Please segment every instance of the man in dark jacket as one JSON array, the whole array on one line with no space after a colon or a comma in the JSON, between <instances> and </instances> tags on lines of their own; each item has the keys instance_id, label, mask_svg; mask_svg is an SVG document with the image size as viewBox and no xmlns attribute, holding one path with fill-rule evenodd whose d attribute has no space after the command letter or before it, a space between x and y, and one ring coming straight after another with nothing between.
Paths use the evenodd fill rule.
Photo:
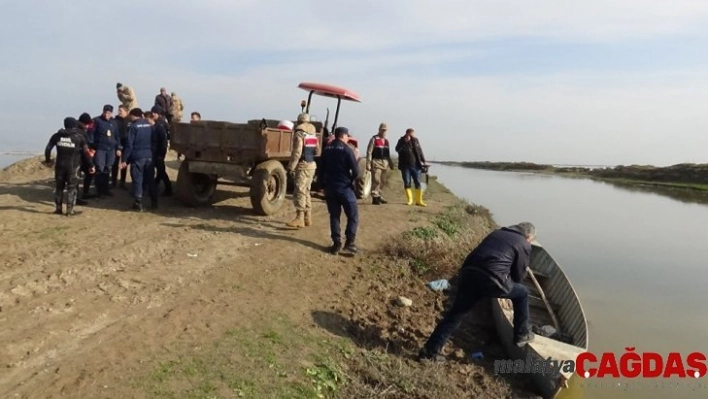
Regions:
<instances>
[{"instance_id":1,"label":"man in dark jacket","mask_svg":"<svg viewBox=\"0 0 708 399\"><path fill-rule=\"evenodd\" d=\"M94 158L94 162L97 169L95 180L98 197L109 196L110 175L116 156L120 156L121 147L119 137L115 123L112 117L113 109L111 104L104 105L102 114L98 117L94 119L95 126L93 130L93 144L96 152Z\"/></svg>"},{"instance_id":2,"label":"man in dark jacket","mask_svg":"<svg viewBox=\"0 0 708 399\"><path fill-rule=\"evenodd\" d=\"M406 130L405 135L400 138L395 148L398 154L398 169L401 171L407 200L407 205L412 205L414 201L414 194L411 188L411 179L415 188L415 201L418 206L427 206L423 201L423 192L421 186L421 172L428 166L418 139L416 138L414 129L410 128Z\"/></svg>"},{"instance_id":3,"label":"man in dark jacket","mask_svg":"<svg viewBox=\"0 0 708 399\"><path fill-rule=\"evenodd\" d=\"M90 152L89 157L93 163L95 148L93 144L93 130L95 124L89 113L85 112L78 117L78 128L87 141ZM87 205L87 200L89 197L90 186L93 181L94 174L89 173L89 165L83 156L82 158L81 165L81 171L83 174L83 184L80 198L76 200L78 205Z\"/></svg>"},{"instance_id":4,"label":"man in dark jacket","mask_svg":"<svg viewBox=\"0 0 708 399\"><path fill-rule=\"evenodd\" d=\"M79 123L75 118L67 117L64 121L64 129L60 130L51 137L45 149L45 164L51 165L51 151L56 145L57 149L57 155L55 165L55 214L62 214L63 193L65 188L67 189L67 216L73 215L77 199L77 194L80 170L83 159L87 166L87 173L94 173L95 169L90 156L88 144L86 138L81 131L77 129Z\"/></svg>"},{"instance_id":5,"label":"man in dark jacket","mask_svg":"<svg viewBox=\"0 0 708 399\"><path fill-rule=\"evenodd\" d=\"M459 326L463 318L481 298L487 297L512 299L513 307L514 340L519 348L534 340L534 336L529 327L529 315L528 290L521 283L526 276L526 270L529 265L531 250L530 242L536 238L536 230L533 224L525 222L516 225L499 229L489 234L466 258L460 272L456 298L452 307L435 329L419 354L419 360L442 360L440 353L450 336Z\"/></svg>"},{"instance_id":6,"label":"man in dark jacket","mask_svg":"<svg viewBox=\"0 0 708 399\"><path fill-rule=\"evenodd\" d=\"M156 141L155 146L154 163L156 171L155 183L156 189L161 181L164 185L164 189L163 196L172 196L172 186L169 177L166 172L165 160L168 147L169 131L168 121L164 117L164 110L156 106L152 106L150 119L151 118Z\"/></svg>"},{"instance_id":7,"label":"man in dark jacket","mask_svg":"<svg viewBox=\"0 0 708 399\"><path fill-rule=\"evenodd\" d=\"M113 120L115 124L115 129L118 135L120 147L123 148L127 145L127 133L130 122L128 117L129 109L124 105L120 105L118 108L118 115ZM121 169L120 166L121 157L116 156L111 173L111 185L114 189L118 185L119 175L120 173L120 188L125 188L126 177L127 173L127 168Z\"/></svg>"},{"instance_id":8,"label":"man in dark jacket","mask_svg":"<svg viewBox=\"0 0 708 399\"><path fill-rule=\"evenodd\" d=\"M335 139L323 149L321 158L322 168L317 168L318 181L323 183L326 203L330 218L330 227L333 244L329 251L336 256L342 248L340 226L340 220L342 208L347 218L347 223L345 231L346 241L344 250L355 254L358 250L355 244L358 222L358 209L356 196L354 190L354 184L360 172L354 152L347 144L349 133L347 127L336 127L335 132Z\"/></svg>"},{"instance_id":9,"label":"man in dark jacket","mask_svg":"<svg viewBox=\"0 0 708 399\"><path fill-rule=\"evenodd\" d=\"M153 162L154 150L154 137L152 126L148 121L144 119L142 110L138 107L130 111L130 116L131 124L128 130L128 140L127 145L122 155L122 159L121 168L126 168L128 163L130 164L130 171L132 182L134 202L133 209L141 212L144 210L143 205L143 195L146 188L151 197L153 209L157 207L157 194L154 182L154 166Z\"/></svg>"},{"instance_id":10,"label":"man in dark jacket","mask_svg":"<svg viewBox=\"0 0 708 399\"><path fill-rule=\"evenodd\" d=\"M156 106L163 110L165 116L168 122L171 123L172 116L171 112L172 108L172 100L171 96L167 93L166 88L162 87L160 90L160 94L156 95L155 100L154 106Z\"/></svg>"}]
</instances>

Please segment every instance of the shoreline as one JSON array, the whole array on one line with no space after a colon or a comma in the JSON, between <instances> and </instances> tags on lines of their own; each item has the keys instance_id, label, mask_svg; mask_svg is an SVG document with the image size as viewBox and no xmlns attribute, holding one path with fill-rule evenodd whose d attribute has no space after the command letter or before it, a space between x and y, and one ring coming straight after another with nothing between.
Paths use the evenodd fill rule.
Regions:
<instances>
[{"instance_id":1,"label":"shoreline","mask_svg":"<svg viewBox=\"0 0 708 399\"><path fill-rule=\"evenodd\" d=\"M117 396L224 395L310 397L315 393L336 397L391 395L404 398L425 396L458 397L473 394L500 397L534 398L529 380L493 375L493 359L507 358L497 341L490 310L480 309L470 316L445 351L450 360L439 368L416 363L417 351L454 296L455 276L464 257L496 224L487 209L463 201L431 176L426 195L427 207L405 206L400 173L392 172L383 193L390 203L381 207L360 201L360 232L357 240L364 252L351 258L320 253L329 244L326 207L320 199L313 198L313 227L295 231L282 228L293 212L290 198L283 211L270 217L253 216L246 188L219 186L215 205L205 208L185 208L171 198L162 200L158 212L129 213L129 194L117 189L114 197L92 202L73 218L52 216L53 171L41 165L41 155L16 162L0 171L0 207L5 209L0 238L7 244L5 268L0 269L0 302L5 320L15 327L0 336L7 350L7 372L0 380L0 393L59 392L86 397L102 396L106 385ZM442 293L431 291L424 283L441 278L449 279L453 289ZM179 164L168 154L168 173L174 183ZM486 358L481 364L468 360L467 353L483 350ZM401 307L393 300L400 295L413 300L413 307ZM90 253L71 243L96 242ZM37 374L39 370L60 368L62 372ZM33 312L45 308L50 320ZM88 385L80 383L86 376L95 382ZM95 236L112 237L108 240L95 242ZM140 225L138 237L130 229Z\"/></svg>"},{"instance_id":2,"label":"shoreline","mask_svg":"<svg viewBox=\"0 0 708 399\"><path fill-rule=\"evenodd\" d=\"M499 171L526 172L553 174L562 176L588 178L621 184L634 185L645 185L658 187L694 190L708 192L708 164L691 164L687 163L661 167L646 165L621 165L613 167L559 167L548 164L539 164L527 162L480 162L434 161L438 164L468 168Z\"/></svg>"}]
</instances>

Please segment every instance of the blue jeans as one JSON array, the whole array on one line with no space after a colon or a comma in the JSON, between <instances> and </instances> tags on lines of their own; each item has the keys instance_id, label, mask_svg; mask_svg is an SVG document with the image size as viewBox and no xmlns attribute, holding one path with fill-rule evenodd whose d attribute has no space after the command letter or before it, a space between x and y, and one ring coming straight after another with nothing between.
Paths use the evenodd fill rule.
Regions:
<instances>
[{"instance_id":1,"label":"blue jeans","mask_svg":"<svg viewBox=\"0 0 708 399\"><path fill-rule=\"evenodd\" d=\"M353 188L349 188L333 189L325 189L325 198L330 218L330 223L331 237L334 242L341 242L340 223L342 208L347 218L347 223L345 231L345 238L352 241L355 239L358 225L358 209L357 200Z\"/></svg>"},{"instance_id":2,"label":"blue jeans","mask_svg":"<svg viewBox=\"0 0 708 399\"><path fill-rule=\"evenodd\" d=\"M155 182L155 168L151 158L144 158L132 161L130 165L130 173L133 184L133 196L136 202L142 203L144 191L147 190L152 200L157 201L157 188Z\"/></svg>"},{"instance_id":3,"label":"blue jeans","mask_svg":"<svg viewBox=\"0 0 708 399\"><path fill-rule=\"evenodd\" d=\"M514 339L529 332L529 305L527 288L521 284L514 283L510 292L506 293L494 293L484 287L490 285L485 281L478 281L478 276L462 272L460 276L460 280L456 297L453 306L438 324L423 348L428 354L439 354L442 349L452 334L460 325L464 317L474 306L479 300L485 297L506 298L511 299L513 306L513 321Z\"/></svg>"},{"instance_id":4,"label":"blue jeans","mask_svg":"<svg viewBox=\"0 0 708 399\"><path fill-rule=\"evenodd\" d=\"M94 158L94 162L96 169L95 182L98 194L103 194L107 192L109 186L111 169L115 161L115 150L96 150Z\"/></svg>"},{"instance_id":5,"label":"blue jeans","mask_svg":"<svg viewBox=\"0 0 708 399\"><path fill-rule=\"evenodd\" d=\"M409 168L405 168L401 169L402 178L404 183L404 188L411 188L411 180L413 180L413 183L416 189L421 189L421 174L422 170L416 167L414 168Z\"/></svg>"}]
</instances>

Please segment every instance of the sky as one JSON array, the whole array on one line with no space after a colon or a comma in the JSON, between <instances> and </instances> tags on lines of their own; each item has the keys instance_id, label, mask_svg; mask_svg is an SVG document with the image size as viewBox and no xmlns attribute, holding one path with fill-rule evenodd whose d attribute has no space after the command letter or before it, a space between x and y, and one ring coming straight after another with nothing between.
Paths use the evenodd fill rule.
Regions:
<instances>
[{"instance_id":1,"label":"sky","mask_svg":"<svg viewBox=\"0 0 708 399\"><path fill-rule=\"evenodd\" d=\"M0 151L42 151L50 135L60 127L64 117L87 112L96 116L104 103L119 105L114 88L118 81L135 89L140 107L150 108L161 86L183 98L186 119L191 111L199 111L205 119L244 122L251 119L295 119L308 93L296 87L303 80L344 86L360 94L362 103L343 102L338 125L348 127L354 136L369 138L384 121L394 142L409 127L414 129L429 160L523 161L560 164L668 164L708 161L708 1L608 0L578 1L557 0L513 1L442 0L330 1L204 0L195 3L155 0L109 2L24 0L20 2L4 1L0 15L0 137ZM310 114L323 121L328 107L334 115L336 100L315 96Z\"/></svg>"}]
</instances>

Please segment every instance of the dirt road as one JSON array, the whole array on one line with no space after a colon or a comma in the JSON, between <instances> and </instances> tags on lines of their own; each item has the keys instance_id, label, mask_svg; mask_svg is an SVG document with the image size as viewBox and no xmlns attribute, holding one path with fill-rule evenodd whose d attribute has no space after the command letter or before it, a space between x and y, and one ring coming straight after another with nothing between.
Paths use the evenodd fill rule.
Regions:
<instances>
[{"instance_id":1,"label":"dirt road","mask_svg":"<svg viewBox=\"0 0 708 399\"><path fill-rule=\"evenodd\" d=\"M115 188L113 198L93 200L74 217L53 215L52 173L35 158L20 162L0 172L0 239L3 249L0 255L0 396L29 398L78 397L256 397L271 396L308 397L322 388L309 384L317 379L301 371L319 370L304 360L313 349L306 339L267 351L279 362L281 380L264 373L235 373L246 368L260 367L230 340L231 364L222 364L212 355L206 366L192 373L166 373L165 359L177 357L216 345L235 331L248 332L241 344L257 342L267 336L327 340L358 350L370 350L344 330L354 321L378 313L382 298L407 292L432 304L444 298L419 287L397 287L368 273L380 245L392 236L420 224L456 199L444 190L430 195L427 208L405 206L398 178L385 193L392 203L381 207L361 202L359 243L362 253L353 258L329 255L325 251L330 244L327 214L322 200L314 200L313 226L295 232L284 227L294 211L291 202L277 215L270 217L253 216L246 188L219 187L215 206L195 210L181 206L172 198L162 199L158 212L131 213L129 193ZM223 375L216 380L227 382L202 386L217 363L234 373L232 383ZM491 397L509 392L508 384L484 375ZM437 312L431 307L417 310L427 316L423 333L431 331ZM170 178L176 179L177 160L168 162ZM365 293L374 284L381 294ZM283 391L281 386L300 387L294 391ZM416 363L407 361L407 367L418 371Z\"/></svg>"}]
</instances>

